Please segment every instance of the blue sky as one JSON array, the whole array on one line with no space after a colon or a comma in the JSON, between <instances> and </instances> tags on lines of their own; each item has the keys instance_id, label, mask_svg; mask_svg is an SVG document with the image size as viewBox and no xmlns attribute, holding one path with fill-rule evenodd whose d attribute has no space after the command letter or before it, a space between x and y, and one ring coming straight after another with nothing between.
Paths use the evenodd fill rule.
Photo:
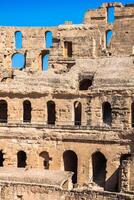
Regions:
<instances>
[{"instance_id":1,"label":"blue sky","mask_svg":"<svg viewBox=\"0 0 134 200\"><path fill-rule=\"evenodd\" d=\"M0 25L11 26L54 26L65 23L63 22L66 21L73 21L74 24L82 23L84 16L85 11L89 9L96 8L105 2L112 2L114 1L106 0L54 0L0 0ZM134 3L134 0L122 0L120 1L116 0L116 2L122 2L123 4L130 3Z\"/></svg>"}]
</instances>

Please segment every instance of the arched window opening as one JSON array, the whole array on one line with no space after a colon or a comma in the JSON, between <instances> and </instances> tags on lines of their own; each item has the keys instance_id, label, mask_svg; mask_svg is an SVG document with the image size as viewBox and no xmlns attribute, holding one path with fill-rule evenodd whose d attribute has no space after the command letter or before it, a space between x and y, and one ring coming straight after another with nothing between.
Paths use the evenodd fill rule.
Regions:
<instances>
[{"instance_id":1,"label":"arched window opening","mask_svg":"<svg viewBox=\"0 0 134 200\"><path fill-rule=\"evenodd\" d=\"M44 169L49 169L49 160L50 162L49 153L45 151L43 152L42 152L39 154L40 158L41 156L42 162Z\"/></svg>"},{"instance_id":2,"label":"arched window opening","mask_svg":"<svg viewBox=\"0 0 134 200\"><path fill-rule=\"evenodd\" d=\"M53 101L49 101L48 103L47 101L47 123L53 125L54 125L56 120L56 116L55 103Z\"/></svg>"},{"instance_id":3,"label":"arched window opening","mask_svg":"<svg viewBox=\"0 0 134 200\"><path fill-rule=\"evenodd\" d=\"M42 69L43 71L47 71L48 70L49 62L49 54L44 54L46 55L42 55Z\"/></svg>"},{"instance_id":4,"label":"arched window opening","mask_svg":"<svg viewBox=\"0 0 134 200\"><path fill-rule=\"evenodd\" d=\"M79 125L80 127L81 123L81 119L82 111L82 107L80 102L75 102L74 105L74 123L75 125Z\"/></svg>"},{"instance_id":5,"label":"arched window opening","mask_svg":"<svg viewBox=\"0 0 134 200\"><path fill-rule=\"evenodd\" d=\"M22 70L25 66L26 60L25 55L24 55L20 53L17 53L13 55L12 58L12 66L13 68Z\"/></svg>"},{"instance_id":6,"label":"arched window opening","mask_svg":"<svg viewBox=\"0 0 134 200\"><path fill-rule=\"evenodd\" d=\"M74 184L78 183L77 182L77 169L78 165L77 167L78 163L78 159L76 153L70 150L66 151L65 151L63 155L64 166L64 170L66 171L70 171L75 173L74 174L72 178L73 185Z\"/></svg>"},{"instance_id":7,"label":"arched window opening","mask_svg":"<svg viewBox=\"0 0 134 200\"><path fill-rule=\"evenodd\" d=\"M104 155L101 152L97 152L93 154L92 157L92 161L93 177L93 182L95 182L98 186L103 187L105 187L106 173L106 165L107 161Z\"/></svg>"},{"instance_id":8,"label":"arched window opening","mask_svg":"<svg viewBox=\"0 0 134 200\"><path fill-rule=\"evenodd\" d=\"M106 47L110 47L111 40L113 35L113 31L112 30L108 30L106 33Z\"/></svg>"},{"instance_id":9,"label":"arched window opening","mask_svg":"<svg viewBox=\"0 0 134 200\"><path fill-rule=\"evenodd\" d=\"M72 42L66 41L64 43L64 56L65 58L72 57Z\"/></svg>"},{"instance_id":10,"label":"arched window opening","mask_svg":"<svg viewBox=\"0 0 134 200\"><path fill-rule=\"evenodd\" d=\"M45 40L46 48L51 48L53 43L53 37L52 32L48 31L45 33Z\"/></svg>"},{"instance_id":11,"label":"arched window opening","mask_svg":"<svg viewBox=\"0 0 134 200\"><path fill-rule=\"evenodd\" d=\"M3 159L4 156L2 150L0 152L0 167L3 167L4 166L3 162L4 164L4 157Z\"/></svg>"},{"instance_id":12,"label":"arched window opening","mask_svg":"<svg viewBox=\"0 0 134 200\"><path fill-rule=\"evenodd\" d=\"M80 81L79 86L79 90L88 90L92 85L92 80L90 79L84 79Z\"/></svg>"},{"instance_id":13,"label":"arched window opening","mask_svg":"<svg viewBox=\"0 0 134 200\"><path fill-rule=\"evenodd\" d=\"M131 126L134 127L134 101L131 105Z\"/></svg>"},{"instance_id":14,"label":"arched window opening","mask_svg":"<svg viewBox=\"0 0 134 200\"><path fill-rule=\"evenodd\" d=\"M24 151L19 151L17 154L17 167L20 168L25 168L26 166L27 155L26 154Z\"/></svg>"},{"instance_id":15,"label":"arched window opening","mask_svg":"<svg viewBox=\"0 0 134 200\"><path fill-rule=\"evenodd\" d=\"M23 103L23 122L30 123L31 121L31 110L32 110L31 106L31 102L27 100L26 99Z\"/></svg>"},{"instance_id":16,"label":"arched window opening","mask_svg":"<svg viewBox=\"0 0 134 200\"><path fill-rule=\"evenodd\" d=\"M20 31L16 31L18 32L15 32L15 43L16 49L21 49L22 47L22 33Z\"/></svg>"},{"instance_id":17,"label":"arched window opening","mask_svg":"<svg viewBox=\"0 0 134 200\"><path fill-rule=\"evenodd\" d=\"M108 23L114 23L115 19L114 12L115 8L113 7L108 7L107 12L107 19Z\"/></svg>"},{"instance_id":18,"label":"arched window opening","mask_svg":"<svg viewBox=\"0 0 134 200\"><path fill-rule=\"evenodd\" d=\"M110 103L106 102L104 102L102 106L103 114L103 123L104 123L110 126L112 123L112 111Z\"/></svg>"},{"instance_id":19,"label":"arched window opening","mask_svg":"<svg viewBox=\"0 0 134 200\"><path fill-rule=\"evenodd\" d=\"M0 123L7 123L8 118L7 111L7 102L4 100L0 100Z\"/></svg>"}]
</instances>

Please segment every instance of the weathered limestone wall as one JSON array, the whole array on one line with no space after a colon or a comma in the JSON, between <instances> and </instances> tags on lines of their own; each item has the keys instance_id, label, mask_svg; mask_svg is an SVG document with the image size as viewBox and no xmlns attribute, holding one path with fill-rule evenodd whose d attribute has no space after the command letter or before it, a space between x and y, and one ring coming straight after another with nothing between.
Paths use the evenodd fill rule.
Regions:
<instances>
[{"instance_id":1,"label":"weathered limestone wall","mask_svg":"<svg viewBox=\"0 0 134 200\"><path fill-rule=\"evenodd\" d=\"M43 53L44 50L49 51L49 49L46 49L45 38L45 33L49 31L51 31L53 34L53 38L56 33L56 30L58 29L51 27L40 28L12 27L0 27L0 31L1 33L0 38L1 42L0 47L0 59L1 67L7 68L7 69L11 68L11 60L12 56L16 53L21 53L26 56L26 66L34 70L42 70L41 61L41 57ZM20 49L16 49L15 44L15 34L17 31L21 31L22 35L22 48Z\"/></svg>"},{"instance_id":2,"label":"weathered limestone wall","mask_svg":"<svg viewBox=\"0 0 134 200\"><path fill-rule=\"evenodd\" d=\"M82 186L92 183L93 172L92 169L92 154L98 151L104 154L107 160L107 164L106 171L107 169L106 180L106 190L114 191L117 183L118 183L118 173L114 172L117 172L120 165L120 158L122 154L126 154L130 152L131 148L127 141L123 140L123 139L119 141L120 136L116 136L116 131L107 133L108 132L93 131L93 130L82 132L77 130L75 131L66 131L61 129L53 130L49 129L23 128L9 127L11 128L1 127L1 136L0 140L1 142L0 149L4 154L4 167L17 167L17 152L21 151L25 151L27 155L27 168L43 168L43 159L39 156L41 152L45 151L49 153L49 170L64 170L63 154L66 150L70 150L76 153L78 160L78 184ZM102 135L99 142L98 139L99 135ZM111 134L111 140L109 136L110 136Z\"/></svg>"},{"instance_id":3,"label":"weathered limestone wall","mask_svg":"<svg viewBox=\"0 0 134 200\"><path fill-rule=\"evenodd\" d=\"M133 199L132 195L118 194L102 192L92 191L82 191L84 192L76 191L72 191L70 192L66 191L62 191L55 188L40 186L31 185L19 184L4 184L4 183L0 185L0 199L3 200L28 200L26 199L33 200L38 200L36 199L43 200L53 200L51 199L60 200L74 200L78 199L79 200L83 200L83 198L86 200L121 200L133 200Z\"/></svg>"},{"instance_id":4,"label":"weathered limestone wall","mask_svg":"<svg viewBox=\"0 0 134 200\"><path fill-rule=\"evenodd\" d=\"M56 125L66 125L64 126L74 125L74 102L80 102L82 106L82 117L81 125L84 126L106 128L106 126L103 122L102 110L102 106L104 102L108 102L111 104L112 112L112 128L121 130L131 128L131 105L133 101L133 93L126 94L126 91L118 92L120 91L110 91L103 92L103 95L100 91L97 95L95 92L90 93L90 95L82 93L80 98L77 97L77 94L72 96L65 94L61 94L41 95L38 99L38 94L29 96L27 95L23 95L19 97L18 95L12 94L8 97L4 95L0 99L6 101L8 105L8 122L12 124L14 123L23 124L23 112L24 114L23 106L23 102L28 99L31 103L32 108L31 115L31 124L39 124L46 125L48 116L47 109L47 102L52 100L56 106ZM125 94L126 98L123 98Z\"/></svg>"},{"instance_id":5,"label":"weathered limestone wall","mask_svg":"<svg viewBox=\"0 0 134 200\"><path fill-rule=\"evenodd\" d=\"M18 200L37 199L42 200L47 199L64 200L91 200L89 199L104 200L133 199L133 196L125 196L121 194L115 194L100 192L83 192L83 187L100 190L131 192L134 190L133 185L133 160L130 164L130 167L124 164L121 171L121 156L134 153L133 137L132 110L132 104L134 100L134 60L132 55L132 51L134 44L134 6L130 5L124 6L118 3L103 4L100 9L93 11L88 11L85 16L84 24L77 25L69 24L61 25L57 27L28 28L24 27L0 27L0 72L0 100L5 100L7 104L7 123L0 123L0 150L2 167L12 167L17 168L17 153L22 150L27 154L26 168L39 168L43 169L45 160L40 156L42 152L47 152L49 156L49 170L65 170L63 158L64 151L73 151L78 159L77 180L75 187L82 187L79 192L60 191L36 185L5 184L1 184L0 196L2 200ZM99 151L106 162L106 180L103 186L97 182L93 181L93 170L92 155ZM12 68L12 56L16 53L22 53L26 59L25 68L20 70ZM48 123L48 113L47 102L52 100L55 104L56 118L54 125ZM28 123L23 121L23 102L28 99L31 104L31 119ZM103 102L108 102L110 106L110 111L112 120L111 124L105 123L103 117ZM74 106L76 102L81 105L81 124L75 125ZM16 49L15 44L15 35L16 31L22 31L22 49ZM112 24L108 23L107 9L113 6L115 7L115 22ZM53 43L51 48L46 48L45 35L46 31L51 31L53 35ZM49 53L49 67L46 72L42 72L42 56ZM80 81L87 79L92 83L86 90L80 90ZM109 46L106 45L106 34L108 30L113 30L113 36ZM71 45L69 52L66 45Z\"/></svg>"},{"instance_id":6,"label":"weathered limestone wall","mask_svg":"<svg viewBox=\"0 0 134 200\"><path fill-rule=\"evenodd\" d=\"M102 45L100 44L103 52L103 48L106 48L105 44L106 42L106 32L110 30L111 30L113 31L113 35L108 50L112 55L131 55L133 50L134 40L134 8L132 4L125 5L125 6L120 3L106 3L108 4L104 4L98 9L90 11L90 9L85 15L85 19L84 23L87 24L97 24L99 28L101 37ZM109 23L108 20L108 8L111 8L109 7L114 7L114 12L115 20L113 23Z\"/></svg>"},{"instance_id":7,"label":"weathered limestone wall","mask_svg":"<svg viewBox=\"0 0 134 200\"><path fill-rule=\"evenodd\" d=\"M134 8L131 4L130 6L123 7L119 8L120 7L115 8L115 15L116 19L113 28L113 36L111 45L112 47L112 52L115 54L121 55L125 55L127 54L131 55L132 53L134 42Z\"/></svg>"},{"instance_id":8,"label":"weathered limestone wall","mask_svg":"<svg viewBox=\"0 0 134 200\"><path fill-rule=\"evenodd\" d=\"M104 4L100 9L87 12L85 16L85 20L84 24L76 25L71 24L63 25L56 27L31 28L23 27L0 27L0 31L1 33L0 38L1 42L0 47L0 60L1 68L11 70L11 62L12 56L16 53L22 53L26 58L26 62L25 67L29 72L29 70L36 71L42 71L42 56L49 53L49 67L52 68L62 69L63 71L68 69L75 64L75 59L80 58L93 58L103 56L116 55L114 56L123 55L131 55L133 50L134 42L134 7L131 5L122 6L124 5L117 3L109 4ZM107 22L107 9L112 6L116 7L115 8L115 21L112 25ZM16 49L15 44L15 35L16 31L21 31L23 37L21 49ZM45 42L45 33L49 31L52 32L53 38L53 43L52 48L47 49ZM65 57L64 54L64 42L72 42L72 57ZM110 45L106 48L106 34L108 30L113 30L113 36L111 40Z\"/></svg>"}]
</instances>

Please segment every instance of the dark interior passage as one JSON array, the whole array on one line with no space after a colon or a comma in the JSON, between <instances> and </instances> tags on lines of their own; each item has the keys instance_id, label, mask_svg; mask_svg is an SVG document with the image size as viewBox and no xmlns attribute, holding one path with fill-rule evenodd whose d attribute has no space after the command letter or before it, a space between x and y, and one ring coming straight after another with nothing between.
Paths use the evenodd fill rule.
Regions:
<instances>
[{"instance_id":1,"label":"dark interior passage","mask_svg":"<svg viewBox=\"0 0 134 200\"><path fill-rule=\"evenodd\" d=\"M79 86L79 90L88 90L90 86L91 88L92 84L92 80L90 79L84 79L80 81Z\"/></svg>"},{"instance_id":2,"label":"dark interior passage","mask_svg":"<svg viewBox=\"0 0 134 200\"><path fill-rule=\"evenodd\" d=\"M17 167L20 168L25 168L26 167L26 163L27 157L25 152L23 151L19 151L17 154Z\"/></svg>"},{"instance_id":3,"label":"dark interior passage","mask_svg":"<svg viewBox=\"0 0 134 200\"><path fill-rule=\"evenodd\" d=\"M49 125L50 124L54 125L56 120L56 114L55 107L55 103L53 101L49 101L48 103L47 101L47 119L48 117L47 121Z\"/></svg>"},{"instance_id":4,"label":"dark interior passage","mask_svg":"<svg viewBox=\"0 0 134 200\"><path fill-rule=\"evenodd\" d=\"M93 176L93 182L95 182L98 186L103 187L105 187L106 173L106 163L107 161L104 155L101 152L97 152L92 155L92 160Z\"/></svg>"},{"instance_id":5,"label":"dark interior passage","mask_svg":"<svg viewBox=\"0 0 134 200\"><path fill-rule=\"evenodd\" d=\"M70 150L66 151L65 151L63 155L64 166L64 170L66 171L70 171L74 172L74 174L72 178L72 180L73 184L77 183L77 171L78 159L76 154L74 154L76 153Z\"/></svg>"},{"instance_id":6,"label":"dark interior passage","mask_svg":"<svg viewBox=\"0 0 134 200\"><path fill-rule=\"evenodd\" d=\"M103 122L108 125L111 125L112 121L112 111L110 103L106 102L105 103L104 102L102 106L103 114Z\"/></svg>"},{"instance_id":7,"label":"dark interior passage","mask_svg":"<svg viewBox=\"0 0 134 200\"><path fill-rule=\"evenodd\" d=\"M27 100L23 102L23 122L25 122L30 123L31 121L31 109L32 111L31 106L31 102Z\"/></svg>"},{"instance_id":8,"label":"dark interior passage","mask_svg":"<svg viewBox=\"0 0 134 200\"><path fill-rule=\"evenodd\" d=\"M7 123L7 102L5 100L1 100L0 103L0 123Z\"/></svg>"},{"instance_id":9,"label":"dark interior passage","mask_svg":"<svg viewBox=\"0 0 134 200\"><path fill-rule=\"evenodd\" d=\"M0 154L0 167L3 167L4 158L3 157L3 153L1 149Z\"/></svg>"}]
</instances>

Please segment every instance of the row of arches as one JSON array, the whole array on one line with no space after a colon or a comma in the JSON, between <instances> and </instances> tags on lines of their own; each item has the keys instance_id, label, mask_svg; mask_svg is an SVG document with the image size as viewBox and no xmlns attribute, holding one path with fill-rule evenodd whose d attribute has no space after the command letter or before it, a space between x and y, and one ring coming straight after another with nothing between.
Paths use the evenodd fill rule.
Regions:
<instances>
[{"instance_id":1,"label":"row of arches","mask_svg":"<svg viewBox=\"0 0 134 200\"><path fill-rule=\"evenodd\" d=\"M20 69L20 70L25 68L26 64L26 55L21 53L17 53L13 54L13 55L11 59L12 61L12 67L16 69ZM45 71L48 69L49 61L49 53L46 53L42 55L41 56L42 70Z\"/></svg>"},{"instance_id":2,"label":"row of arches","mask_svg":"<svg viewBox=\"0 0 134 200\"><path fill-rule=\"evenodd\" d=\"M104 154L99 151L95 151L91 156L91 161L92 177L89 177L89 182L93 182L98 186L103 188L106 189L107 177L107 160ZM77 155L74 151L70 150L67 150L63 152L62 157L62 161L64 169L64 171L68 171L73 172L72 181L73 184L77 184L78 180L78 172L79 166L78 168L79 162L79 160ZM112 190L117 191L119 191L121 177L119 177L120 175L120 171L121 167L123 164L123 162L129 159L130 161L131 157L131 154L122 154L120 158L120 164L118 168L117 169L116 174L114 174L114 177L111 183L112 183L113 187ZM41 167L48 170L50 169L50 162L52 159L47 151L44 151L40 153L39 156L40 162L41 160L40 167ZM19 151L16 156L17 158L17 167L20 168L25 168L27 165L27 159L28 161L27 153L24 151ZM3 167L4 165L4 156L2 151L0 151L0 167Z\"/></svg>"},{"instance_id":3,"label":"row of arches","mask_svg":"<svg viewBox=\"0 0 134 200\"><path fill-rule=\"evenodd\" d=\"M45 48L51 48L53 43L53 36L51 31L46 31L45 33L44 42ZM21 31L16 31L15 34L15 45L16 49L21 49L23 45L22 46L23 40L23 36Z\"/></svg>"},{"instance_id":4,"label":"row of arches","mask_svg":"<svg viewBox=\"0 0 134 200\"><path fill-rule=\"evenodd\" d=\"M23 122L26 123L31 123L32 116L31 113L32 109L31 102L29 100L25 100L23 103ZM48 124L55 124L56 118L55 103L52 101L48 101L47 104L48 121ZM6 101L4 100L0 100L0 122L3 123L7 123L8 121L8 105Z\"/></svg>"},{"instance_id":5,"label":"row of arches","mask_svg":"<svg viewBox=\"0 0 134 200\"><path fill-rule=\"evenodd\" d=\"M55 124L56 120L56 106L54 101L48 101L47 104L47 117L48 115L47 123L50 124ZM23 122L27 122L31 123L31 119L32 117L31 113L32 109L31 102L29 100L25 100L23 103ZM82 117L82 104L80 102L76 101L75 103L74 101L74 125L81 125ZM112 112L111 105L107 102L103 104L103 121L109 125L111 125L112 121ZM3 123L7 123L8 119L8 106L6 101L5 100L1 100L0 103L0 122Z\"/></svg>"},{"instance_id":6,"label":"row of arches","mask_svg":"<svg viewBox=\"0 0 134 200\"><path fill-rule=\"evenodd\" d=\"M47 123L51 125L54 125L56 121L56 106L54 101L48 101L47 104ZM32 113L32 106L30 101L29 100L25 100L23 103L23 122L30 123L31 123L32 116L31 111ZM0 122L3 123L7 123L8 121L8 105L6 101L4 100L0 100ZM75 102L74 105L75 114L74 117L75 121L75 125L81 125L81 113L82 107L80 102Z\"/></svg>"},{"instance_id":7,"label":"row of arches","mask_svg":"<svg viewBox=\"0 0 134 200\"><path fill-rule=\"evenodd\" d=\"M17 167L20 168L25 168L27 165L27 155L25 151L19 151L17 154ZM50 158L49 157L49 153L45 151L43 152L42 152L38 155L40 156L42 160L42 164L44 168L45 169L49 169L49 162ZM4 166L4 162L5 158L4 160L4 155L2 151L0 151L0 167L3 167Z\"/></svg>"},{"instance_id":8,"label":"row of arches","mask_svg":"<svg viewBox=\"0 0 134 200\"><path fill-rule=\"evenodd\" d=\"M103 123L109 126L113 125L112 124L112 111L111 104L108 102L104 102L102 105L102 117ZM56 105L54 101L48 101L47 104L47 124L54 125L55 125L56 119ZM81 102L76 101L73 106L74 120L74 125L79 126L83 125L82 124L82 106ZM30 101L29 100L25 100L23 103L23 122L30 123L31 123L32 115L32 106ZM8 105L6 101L4 100L0 100L0 123L7 123L8 121ZM131 105L131 126L134 127L134 101Z\"/></svg>"},{"instance_id":9,"label":"row of arches","mask_svg":"<svg viewBox=\"0 0 134 200\"><path fill-rule=\"evenodd\" d=\"M74 184L77 183L77 171L78 159L76 154L72 151L68 150L63 153L63 157L64 169L65 171L69 171L74 172L74 174L72 178L72 181ZM25 168L27 165L27 155L25 151L19 151L17 154L17 167L20 168ZM49 169L49 162L51 159L48 152L44 151L40 153L39 156L41 159L43 168L45 169ZM4 165L4 155L2 151L0 151L0 167L3 167Z\"/></svg>"}]
</instances>

